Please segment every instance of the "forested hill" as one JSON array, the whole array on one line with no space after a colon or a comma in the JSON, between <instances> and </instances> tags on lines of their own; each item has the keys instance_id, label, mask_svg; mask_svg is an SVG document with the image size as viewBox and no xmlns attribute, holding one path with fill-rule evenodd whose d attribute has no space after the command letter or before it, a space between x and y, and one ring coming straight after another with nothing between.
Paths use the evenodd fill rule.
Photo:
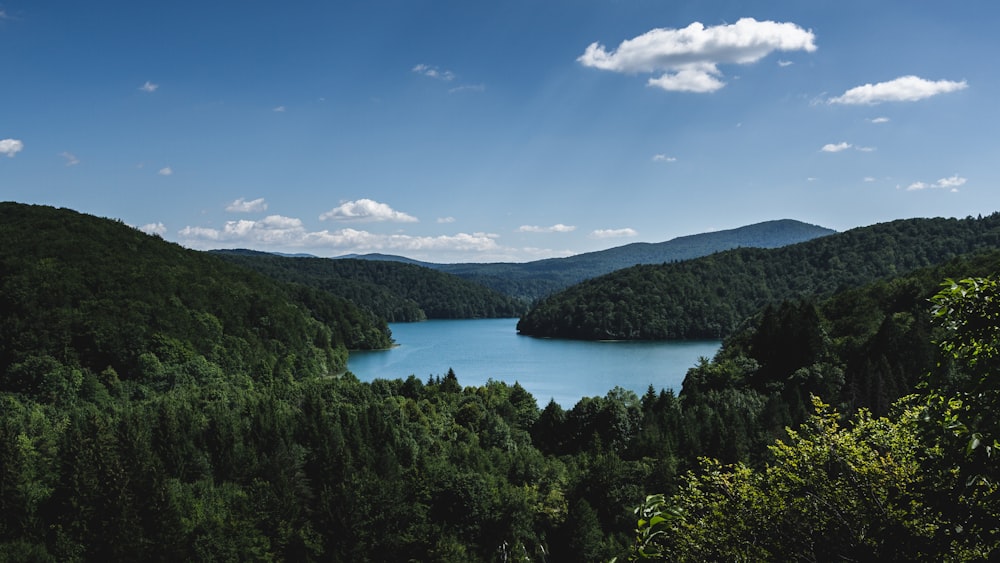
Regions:
<instances>
[{"instance_id":1,"label":"forested hill","mask_svg":"<svg viewBox=\"0 0 1000 563\"><path fill-rule=\"evenodd\" d=\"M659 264L690 259L738 247L776 248L832 234L833 230L793 220L785 219L759 223L738 228L685 236L658 243L635 243L600 251L585 253L569 257L548 259L522 263L469 263L447 264L419 263L424 266L460 276L508 295L533 301L587 279L638 264ZM405 258L381 255L353 256L368 260L409 260Z\"/></svg>"},{"instance_id":2,"label":"forested hill","mask_svg":"<svg viewBox=\"0 0 1000 563\"><path fill-rule=\"evenodd\" d=\"M188 250L118 222L51 207L4 203L0 205L0 338L0 374L45 367L101 373L109 369L123 379L152 377L153 365L182 362L200 357L227 370L269 377L278 371L327 374L344 369L348 349L384 348L392 343L385 323L341 299L316 290L279 283L205 253ZM32 385L50 384L36 380Z\"/></svg>"},{"instance_id":3,"label":"forested hill","mask_svg":"<svg viewBox=\"0 0 1000 563\"><path fill-rule=\"evenodd\" d=\"M769 303L799 297L828 295L839 289L854 287L885 277L944 262L957 255L1000 246L1000 213L981 218L951 219L907 219L860 228L777 249L739 248L684 262L636 266L587 281L542 301L519 321L519 333L537 336L588 339L669 339L720 338L732 333L742 321Z\"/></svg>"},{"instance_id":4,"label":"forested hill","mask_svg":"<svg viewBox=\"0 0 1000 563\"><path fill-rule=\"evenodd\" d=\"M306 285L343 297L391 322L407 322L431 319L475 318L505 318L521 316L527 308L527 303L457 276L414 264L392 261L317 258L313 257L286 257L246 250L214 251L220 257L257 271L274 279Z\"/></svg>"}]
</instances>

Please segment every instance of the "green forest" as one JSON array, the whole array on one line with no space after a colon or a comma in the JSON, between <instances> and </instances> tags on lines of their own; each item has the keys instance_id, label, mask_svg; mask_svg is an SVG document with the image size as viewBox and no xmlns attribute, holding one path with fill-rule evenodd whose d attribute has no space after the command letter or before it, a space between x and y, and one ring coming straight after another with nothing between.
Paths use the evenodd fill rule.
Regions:
<instances>
[{"instance_id":1,"label":"green forest","mask_svg":"<svg viewBox=\"0 0 1000 563\"><path fill-rule=\"evenodd\" d=\"M596 561L646 559L673 561L956 561L986 559L999 552L997 478L998 343L1000 250L942 252L940 262L853 285L841 280L826 293L778 298L737 322L717 356L690 368L680 394L651 388L642 397L618 387L565 409L554 401L542 406L515 381L463 387L454 371L440 377L362 382L342 369L349 349L386 347L391 341L383 319L316 286L278 281L212 254L190 251L122 224L66 210L0 203L0 376L0 561ZM950 221L975 232L984 222Z\"/></svg>"},{"instance_id":2,"label":"green forest","mask_svg":"<svg viewBox=\"0 0 1000 563\"><path fill-rule=\"evenodd\" d=\"M331 259L308 257L284 257L266 253L249 251L215 251L223 258L277 280L308 286L344 298L389 322L411 322L429 319L509 318L520 316L527 309L527 303L456 276L421 266L402 262L352 259Z\"/></svg>"},{"instance_id":3,"label":"green forest","mask_svg":"<svg viewBox=\"0 0 1000 563\"><path fill-rule=\"evenodd\" d=\"M588 339L632 339L645 340L723 338L736 331L744 320L767 305L790 299L830 295L834 292L941 263L958 255L1000 246L1000 213L985 217L960 219L909 219L863 227L775 249L740 248L682 262L636 266L588 280L541 301L519 320L518 329L521 334L548 337Z\"/></svg>"}]
</instances>

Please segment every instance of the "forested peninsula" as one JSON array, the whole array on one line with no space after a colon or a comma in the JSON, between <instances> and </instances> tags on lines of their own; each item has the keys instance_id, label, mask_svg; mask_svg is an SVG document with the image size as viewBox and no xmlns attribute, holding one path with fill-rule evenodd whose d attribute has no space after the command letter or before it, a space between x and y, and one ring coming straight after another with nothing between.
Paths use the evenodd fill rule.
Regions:
<instances>
[{"instance_id":1,"label":"forested peninsula","mask_svg":"<svg viewBox=\"0 0 1000 563\"><path fill-rule=\"evenodd\" d=\"M961 254L1000 246L1000 213L984 217L960 219L909 219L863 227L776 249L739 248L683 262L636 266L586 281L541 301L519 320L519 334L556 338L644 340L722 338L732 334L746 318L768 304L788 299L829 295L838 290L861 286L872 281L940 263Z\"/></svg>"},{"instance_id":2,"label":"forested peninsula","mask_svg":"<svg viewBox=\"0 0 1000 563\"><path fill-rule=\"evenodd\" d=\"M986 249L824 296L780 300L753 313L726 339L718 355L691 368L680 393L651 388L641 396L617 387L565 409L553 401L543 407L515 381L463 387L459 374L366 382L341 371L348 348L383 347L390 335L370 313L317 288L278 282L209 253L190 251L117 222L61 209L5 203L0 208L0 448L0 560L23 561L596 561L642 559L673 561L785 560L944 561L986 560L1000 552L1000 475L995 454L999 447L1000 314L1000 250Z\"/></svg>"}]
</instances>

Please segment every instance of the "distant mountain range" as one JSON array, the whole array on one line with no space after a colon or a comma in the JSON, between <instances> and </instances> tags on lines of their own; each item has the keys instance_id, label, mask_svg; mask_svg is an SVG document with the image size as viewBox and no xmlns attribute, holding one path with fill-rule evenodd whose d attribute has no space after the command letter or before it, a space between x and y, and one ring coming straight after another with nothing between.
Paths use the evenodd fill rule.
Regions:
<instances>
[{"instance_id":1,"label":"distant mountain range","mask_svg":"<svg viewBox=\"0 0 1000 563\"><path fill-rule=\"evenodd\" d=\"M419 265L455 275L481 284L510 296L533 301L582 281L628 267L641 264L660 264L692 259L731 249L744 247L763 248L775 248L806 241L836 233L834 230L789 219L783 219L754 224L738 228L685 236L658 243L634 243L605 250L586 253L564 258L554 258L522 263L471 263L441 264L417 261L405 257L382 254L346 255L339 258L402 262Z\"/></svg>"}]
</instances>

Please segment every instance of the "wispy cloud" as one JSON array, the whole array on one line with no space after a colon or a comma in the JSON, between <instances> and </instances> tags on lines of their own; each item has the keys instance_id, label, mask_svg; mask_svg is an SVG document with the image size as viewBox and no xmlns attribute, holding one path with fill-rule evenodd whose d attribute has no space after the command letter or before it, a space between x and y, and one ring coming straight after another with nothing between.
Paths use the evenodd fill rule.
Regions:
<instances>
[{"instance_id":1,"label":"wispy cloud","mask_svg":"<svg viewBox=\"0 0 1000 563\"><path fill-rule=\"evenodd\" d=\"M486 90L485 84L470 84L468 85L463 85L447 90L451 94L467 92L482 92Z\"/></svg>"},{"instance_id":2,"label":"wispy cloud","mask_svg":"<svg viewBox=\"0 0 1000 563\"><path fill-rule=\"evenodd\" d=\"M965 89L968 85L966 81L954 81L944 80L932 81L912 75L908 75L890 81L873 84L869 83L849 89L840 96L829 99L827 103L834 104L859 105L874 105L886 102L905 102L922 100L936 95L953 92Z\"/></svg>"},{"instance_id":3,"label":"wispy cloud","mask_svg":"<svg viewBox=\"0 0 1000 563\"><path fill-rule=\"evenodd\" d=\"M928 189L946 189L952 192L959 192L958 188L966 183L967 179L956 174L950 177L940 179L934 183L915 182L906 187L906 191L916 191Z\"/></svg>"},{"instance_id":4,"label":"wispy cloud","mask_svg":"<svg viewBox=\"0 0 1000 563\"><path fill-rule=\"evenodd\" d=\"M871 183L876 181L875 177L867 176L863 178L863 182L867 183Z\"/></svg>"},{"instance_id":5,"label":"wispy cloud","mask_svg":"<svg viewBox=\"0 0 1000 563\"><path fill-rule=\"evenodd\" d=\"M877 117L871 119L870 122L874 124L881 124L888 123L891 119L887 117Z\"/></svg>"},{"instance_id":6,"label":"wispy cloud","mask_svg":"<svg viewBox=\"0 0 1000 563\"><path fill-rule=\"evenodd\" d=\"M838 143L829 143L825 145L820 149L822 152L835 153L844 151L849 149L853 149L862 152L873 152L877 149L873 147L861 146L856 146L850 143L844 142Z\"/></svg>"},{"instance_id":7,"label":"wispy cloud","mask_svg":"<svg viewBox=\"0 0 1000 563\"><path fill-rule=\"evenodd\" d=\"M786 67L790 66L794 64L792 61L782 60L778 60L777 63L780 67Z\"/></svg>"},{"instance_id":8,"label":"wispy cloud","mask_svg":"<svg viewBox=\"0 0 1000 563\"><path fill-rule=\"evenodd\" d=\"M5 155L12 158L19 152L23 150L24 144L21 140L9 138L0 140L0 154Z\"/></svg>"},{"instance_id":9,"label":"wispy cloud","mask_svg":"<svg viewBox=\"0 0 1000 563\"><path fill-rule=\"evenodd\" d=\"M243 198L239 198L231 203L226 208L226 212L237 213L250 213L261 212L267 210L268 205L263 197L248 201Z\"/></svg>"},{"instance_id":10,"label":"wispy cloud","mask_svg":"<svg viewBox=\"0 0 1000 563\"><path fill-rule=\"evenodd\" d=\"M286 108L284 105L280 105L275 107L272 109L273 112L282 113L286 112Z\"/></svg>"},{"instance_id":11,"label":"wispy cloud","mask_svg":"<svg viewBox=\"0 0 1000 563\"><path fill-rule=\"evenodd\" d=\"M151 93L156 91L159 87L159 85L151 82L147 81L142 85L138 89L144 92Z\"/></svg>"},{"instance_id":12,"label":"wispy cloud","mask_svg":"<svg viewBox=\"0 0 1000 563\"><path fill-rule=\"evenodd\" d=\"M329 219L339 221L364 222L380 222L384 221L399 222L418 222L417 218L402 212L394 210L388 205L369 199L361 199L354 201L348 201L320 215L321 220Z\"/></svg>"},{"instance_id":13,"label":"wispy cloud","mask_svg":"<svg viewBox=\"0 0 1000 563\"><path fill-rule=\"evenodd\" d=\"M635 237L639 234L635 229L629 228L621 228L619 229L600 229L592 231L590 235L593 238L603 239L610 238Z\"/></svg>"},{"instance_id":14,"label":"wispy cloud","mask_svg":"<svg viewBox=\"0 0 1000 563\"><path fill-rule=\"evenodd\" d=\"M58 155L65 159L65 166L71 166L78 165L81 161L72 153L64 151Z\"/></svg>"},{"instance_id":15,"label":"wispy cloud","mask_svg":"<svg viewBox=\"0 0 1000 563\"><path fill-rule=\"evenodd\" d=\"M455 74L449 70L442 70L435 66L421 63L414 66L411 70L415 73L432 78L447 81L451 81L455 78Z\"/></svg>"},{"instance_id":16,"label":"wispy cloud","mask_svg":"<svg viewBox=\"0 0 1000 563\"><path fill-rule=\"evenodd\" d=\"M561 224L557 224L550 226L541 226L523 225L518 228L516 232L529 233L565 233L574 231L577 227Z\"/></svg>"},{"instance_id":17,"label":"wispy cloud","mask_svg":"<svg viewBox=\"0 0 1000 563\"><path fill-rule=\"evenodd\" d=\"M654 162L673 162L678 161L676 157L665 155L667 154L656 154L650 159Z\"/></svg>"},{"instance_id":18,"label":"wispy cloud","mask_svg":"<svg viewBox=\"0 0 1000 563\"><path fill-rule=\"evenodd\" d=\"M701 22L695 22L682 29L654 29L642 35L624 41L615 49L610 51L601 43L593 42L577 60L585 66L627 74L644 73L663 73L648 80L648 84L665 90L701 93L712 92L725 86L718 65L723 64L749 64L760 60L775 51L816 51L815 35L793 23L783 23L743 18L734 24L705 27Z\"/></svg>"},{"instance_id":19,"label":"wispy cloud","mask_svg":"<svg viewBox=\"0 0 1000 563\"><path fill-rule=\"evenodd\" d=\"M443 217L436 219L436 223L441 224L448 224L453 223L457 220L453 217L448 216L450 217Z\"/></svg>"},{"instance_id":20,"label":"wispy cloud","mask_svg":"<svg viewBox=\"0 0 1000 563\"><path fill-rule=\"evenodd\" d=\"M174 173L171 167L167 166L160 169L157 173L162 176L170 176Z\"/></svg>"}]
</instances>

